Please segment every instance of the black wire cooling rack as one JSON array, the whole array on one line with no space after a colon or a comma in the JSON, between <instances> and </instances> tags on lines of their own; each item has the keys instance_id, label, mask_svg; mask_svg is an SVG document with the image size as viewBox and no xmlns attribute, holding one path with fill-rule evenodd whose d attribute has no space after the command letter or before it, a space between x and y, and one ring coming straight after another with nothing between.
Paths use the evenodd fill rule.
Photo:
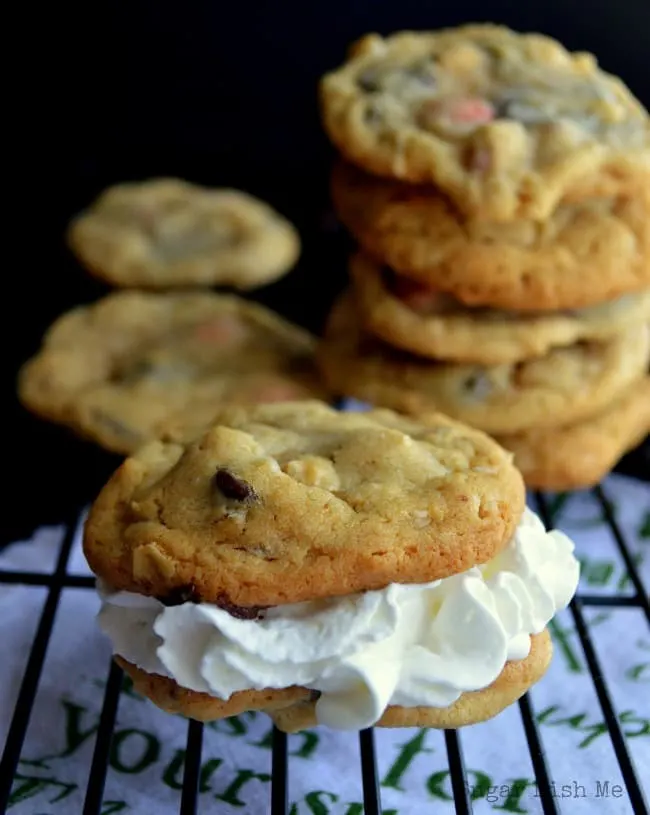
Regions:
<instances>
[{"instance_id":1,"label":"black wire cooling rack","mask_svg":"<svg viewBox=\"0 0 650 815\"><path fill-rule=\"evenodd\" d=\"M65 536L54 572L50 574L0 570L0 583L46 587L48 592L34 638L0 764L0 815L6 810L53 628L56 610L62 593L66 588L94 589L94 578L68 574L67 567L80 515L74 512L67 523ZM628 545L617 522L603 488L599 485L593 492L625 565L633 590L632 594L609 596L579 593L570 604L571 613L633 812L640 814L648 812L648 806L626 744L584 614L585 609L592 607L641 608L650 627L650 603ZM111 661L82 811L83 815L100 815L111 744L122 684L122 670ZM545 815L555 815L560 812L542 743L529 698L526 694L518 704L542 808ZM199 811L199 782L203 736L203 724L189 720L179 815L197 815ZM289 765L287 736L276 729L273 734L271 765L271 792L267 811L272 815L289 815L288 789ZM381 815L382 808L373 729L359 732L360 767L365 815ZM472 803L465 769L461 739L457 731L449 730L444 734L456 813L472 813ZM534 497L538 511L546 526L552 527L549 498L537 492ZM436 811L433 802L427 812Z\"/></svg>"}]
</instances>

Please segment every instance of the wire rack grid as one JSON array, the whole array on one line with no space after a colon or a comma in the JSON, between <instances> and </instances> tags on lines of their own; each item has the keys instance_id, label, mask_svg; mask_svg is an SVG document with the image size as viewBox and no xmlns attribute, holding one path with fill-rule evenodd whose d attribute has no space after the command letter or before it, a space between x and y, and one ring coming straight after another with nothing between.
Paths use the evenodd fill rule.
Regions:
<instances>
[{"instance_id":1,"label":"wire rack grid","mask_svg":"<svg viewBox=\"0 0 650 815\"><path fill-rule=\"evenodd\" d=\"M0 570L0 583L45 587L47 595L37 627L10 725L0 766L0 814L6 811L45 660L57 608L63 591L68 588L94 589L94 578L68 573L68 563L80 515L75 511L68 520L64 539L54 571L50 574ZM650 603L629 546L612 511L610 502L601 485L592 490L627 571L633 594L602 595L579 592L570 605L571 614L631 805L634 813L648 813L648 807L642 786L629 752L591 635L584 611L592 607L635 608L641 610L650 628ZM113 731L115 726L122 684L122 670L112 661L109 667L102 708L82 809L83 815L100 815ZM558 815L560 809L533 709L527 694L517 704L536 780L540 804L545 815ZM196 815L200 812L199 785L203 739L203 724L188 720L185 759L179 815ZM269 811L271 815L289 815L289 756L287 735L275 729L273 733ZM359 732L359 755L365 815L381 815L382 808L374 731L370 729ZM472 804L463 755L462 738L457 731L449 730L444 732L447 756L456 813L472 813ZM537 492L533 500L547 528L552 526L549 497Z\"/></svg>"}]
</instances>

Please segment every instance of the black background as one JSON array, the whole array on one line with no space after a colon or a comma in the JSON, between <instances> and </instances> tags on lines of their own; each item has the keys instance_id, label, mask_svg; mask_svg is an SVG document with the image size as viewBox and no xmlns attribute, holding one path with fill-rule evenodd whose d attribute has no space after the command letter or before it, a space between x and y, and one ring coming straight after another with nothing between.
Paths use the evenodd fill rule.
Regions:
<instances>
[{"instance_id":1,"label":"black background","mask_svg":"<svg viewBox=\"0 0 650 815\"><path fill-rule=\"evenodd\" d=\"M11 217L5 221L5 399L4 468L10 479L9 500L3 508L3 539L26 533L39 522L60 520L64 508L91 495L117 461L60 428L33 419L17 404L14 387L18 365L36 350L44 328L65 308L99 297L107 289L88 278L67 253L61 236L69 218L111 182L172 174L208 184L239 186L271 202L298 225L305 245L301 263L288 278L254 296L317 332L333 296L344 284L345 237L333 229L328 213L327 180L330 151L319 125L316 98L317 77L343 60L347 43L369 31L428 28L475 21L502 22L520 30L538 30L561 39L570 48L594 51L604 68L620 75L646 105L650 105L650 0L457 0L447 3L408 0L353 2L150 2L96 2L22 6L19 18L5 17L5 54L12 54L5 77L5 131L11 146L5 149L5 195ZM649 467L637 457L632 465Z\"/></svg>"}]
</instances>

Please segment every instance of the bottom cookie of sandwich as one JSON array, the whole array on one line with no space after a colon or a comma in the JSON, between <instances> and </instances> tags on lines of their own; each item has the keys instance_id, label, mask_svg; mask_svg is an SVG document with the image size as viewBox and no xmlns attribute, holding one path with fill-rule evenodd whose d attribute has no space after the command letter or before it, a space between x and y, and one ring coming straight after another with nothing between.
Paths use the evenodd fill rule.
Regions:
<instances>
[{"instance_id":1,"label":"bottom cookie of sandwich","mask_svg":"<svg viewBox=\"0 0 650 815\"><path fill-rule=\"evenodd\" d=\"M315 693L308 689L296 686L283 689L250 690L237 692L225 700L213 696L209 694L184 688L171 678L157 674L148 673L120 656L115 656L115 660L131 679L136 690L166 712L180 715L200 721L211 721L237 715L250 710L262 710L269 712L279 708L310 702Z\"/></svg>"},{"instance_id":2,"label":"bottom cookie of sandwich","mask_svg":"<svg viewBox=\"0 0 650 815\"><path fill-rule=\"evenodd\" d=\"M132 680L136 690L166 712L201 721L210 721L236 715L248 710L257 710L267 713L280 730L290 733L317 726L316 704L319 694L306 688L296 687L258 691L240 691L225 701L204 693L183 688L170 678L146 672L119 656L115 659ZM549 633L546 629L539 634L532 635L529 655L525 659L507 662L499 676L487 688L463 693L453 704L442 708L421 706L413 707L389 705L375 726L392 728L409 727L456 728L481 722L493 717L518 700L534 684L542 678L549 666L552 655L552 645Z\"/></svg>"},{"instance_id":3,"label":"bottom cookie of sandwich","mask_svg":"<svg viewBox=\"0 0 650 815\"><path fill-rule=\"evenodd\" d=\"M494 682L484 689L464 693L452 704L443 708L421 706L411 707L389 705L375 726L391 728L406 727L428 727L440 729L452 729L478 723L490 719L515 702L534 684L542 678L551 663L552 645L549 633L546 629L539 634L531 636L531 646L529 656L522 660L508 662ZM267 710L277 728L289 733L313 727L317 724L314 700L306 700Z\"/></svg>"}]
</instances>

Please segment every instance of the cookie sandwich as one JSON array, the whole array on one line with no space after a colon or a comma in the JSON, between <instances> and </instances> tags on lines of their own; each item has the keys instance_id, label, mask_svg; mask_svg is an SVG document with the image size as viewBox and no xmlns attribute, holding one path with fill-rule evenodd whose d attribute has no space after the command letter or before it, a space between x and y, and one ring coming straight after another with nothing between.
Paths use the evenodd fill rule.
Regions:
<instances>
[{"instance_id":1,"label":"cookie sandwich","mask_svg":"<svg viewBox=\"0 0 650 815\"><path fill-rule=\"evenodd\" d=\"M488 719L516 700L545 673L551 658L551 641L545 626L575 593L579 569L571 541L560 532L546 532L538 518L526 508L523 481L509 454L484 434L436 414L422 423L387 410L342 414L317 401L224 408L205 435L186 445L155 441L124 461L97 498L85 526L84 553L97 577L102 603L98 623L111 640L116 658L140 690L162 709L200 720L216 719L249 710L265 710L280 728L289 732L317 724L353 730L374 725L456 727Z\"/></svg>"}]
</instances>

